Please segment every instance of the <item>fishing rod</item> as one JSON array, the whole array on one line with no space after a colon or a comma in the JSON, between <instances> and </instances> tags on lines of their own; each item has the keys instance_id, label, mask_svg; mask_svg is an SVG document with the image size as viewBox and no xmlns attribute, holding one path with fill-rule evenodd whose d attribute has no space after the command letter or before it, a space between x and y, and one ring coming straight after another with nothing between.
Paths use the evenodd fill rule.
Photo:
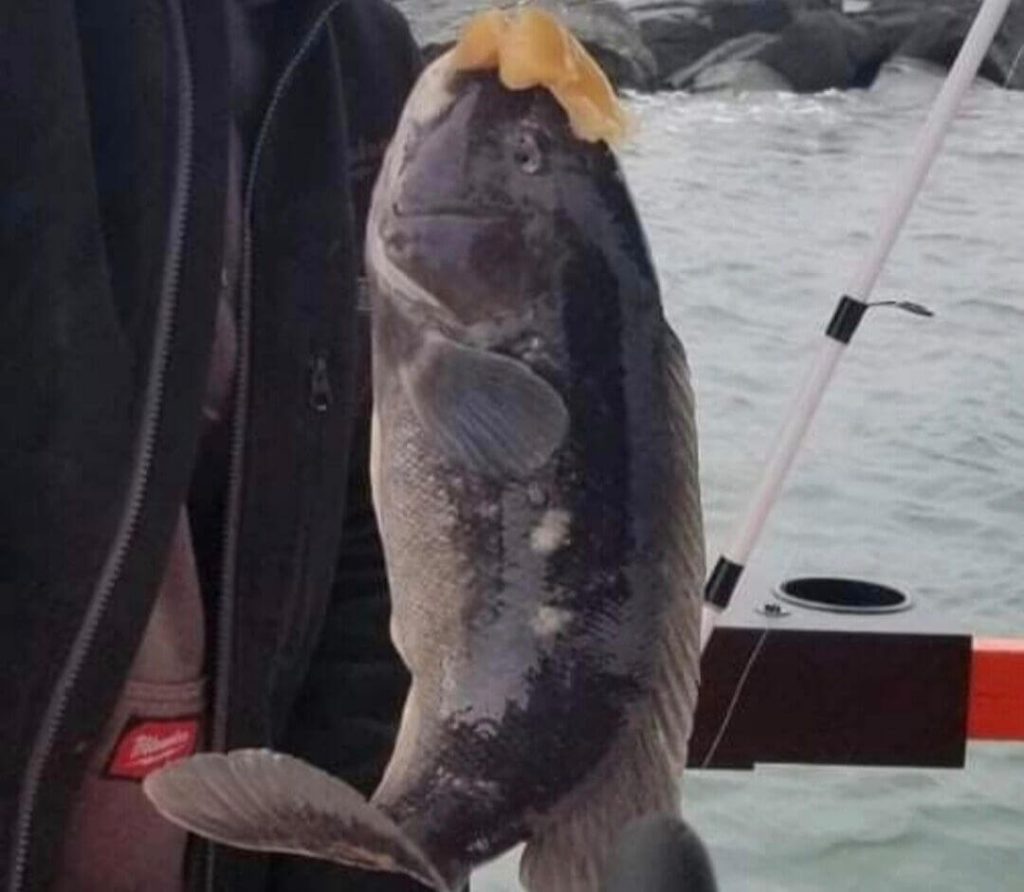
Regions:
<instances>
[{"instance_id":1,"label":"fishing rod","mask_svg":"<svg viewBox=\"0 0 1024 892\"><path fill-rule=\"evenodd\" d=\"M745 516L737 526L728 546L723 550L705 586L701 633L701 652L705 649L718 618L728 605L756 543L840 359L868 307L887 303L918 314L931 315L925 308L913 303L888 301L872 304L868 299L963 98L984 59L1007 10L1010 0L984 0L939 94L933 104L914 151L883 214L877 234L839 300L824 333L825 338L784 423Z\"/></svg>"}]
</instances>

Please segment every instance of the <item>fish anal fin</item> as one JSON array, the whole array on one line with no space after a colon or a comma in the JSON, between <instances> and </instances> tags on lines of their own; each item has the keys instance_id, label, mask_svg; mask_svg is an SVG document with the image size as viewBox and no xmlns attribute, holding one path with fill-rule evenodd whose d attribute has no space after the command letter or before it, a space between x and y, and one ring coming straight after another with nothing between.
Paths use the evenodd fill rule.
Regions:
<instances>
[{"instance_id":1,"label":"fish anal fin","mask_svg":"<svg viewBox=\"0 0 1024 892\"><path fill-rule=\"evenodd\" d=\"M344 782L296 758L267 750L239 750L226 754L202 754L173 763L145 778L143 789L161 815L192 832L226 845L245 849L298 854L367 869L405 873L442 892L456 888L458 879L448 884L426 856L391 819Z\"/></svg>"},{"instance_id":2,"label":"fish anal fin","mask_svg":"<svg viewBox=\"0 0 1024 892\"><path fill-rule=\"evenodd\" d=\"M683 345L666 322L663 329L662 350L668 426L667 463L664 484L659 490L659 523L665 534L665 572L670 591L670 600L660 631L652 692L657 733L665 743L665 751L678 777L682 772L697 699L700 668L700 647L699 640L704 581L706 576L703 518L699 481L699 463L695 400Z\"/></svg>"}]
</instances>

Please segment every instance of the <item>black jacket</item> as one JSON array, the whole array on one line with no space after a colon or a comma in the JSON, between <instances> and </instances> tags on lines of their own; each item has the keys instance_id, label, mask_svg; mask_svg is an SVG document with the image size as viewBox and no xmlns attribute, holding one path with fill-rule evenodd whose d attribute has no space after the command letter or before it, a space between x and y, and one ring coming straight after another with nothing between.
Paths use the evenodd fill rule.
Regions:
<instances>
[{"instance_id":1,"label":"black jacket","mask_svg":"<svg viewBox=\"0 0 1024 892\"><path fill-rule=\"evenodd\" d=\"M0 875L6 892L46 889L72 796L129 668L157 590L178 510L193 484L223 252L229 99L224 9L212 0L49 0L43 3L3 3L0 14L0 562ZM237 319L240 341L223 518L210 651L214 684L213 747L274 746L304 756L368 789L386 760L407 680L388 642L382 565L365 476L366 342L357 302L365 213L377 165L417 68L415 47L399 15L377 0L280 0L265 50L269 76L246 165L242 276ZM218 851L211 860L197 844L196 888L313 890L346 888L340 867ZM385 888L358 880L347 888Z\"/></svg>"}]
</instances>

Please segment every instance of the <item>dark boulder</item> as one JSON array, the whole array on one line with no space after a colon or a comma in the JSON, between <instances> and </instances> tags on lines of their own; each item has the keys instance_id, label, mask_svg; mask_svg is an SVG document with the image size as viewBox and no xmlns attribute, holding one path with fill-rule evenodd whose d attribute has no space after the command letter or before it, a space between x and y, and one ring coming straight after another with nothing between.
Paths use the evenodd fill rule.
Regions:
<instances>
[{"instance_id":1,"label":"dark boulder","mask_svg":"<svg viewBox=\"0 0 1024 892\"><path fill-rule=\"evenodd\" d=\"M793 21L793 5L785 0L653 0L631 6L642 36L653 53L662 79L691 65L722 44L752 32L773 33L781 30Z\"/></svg>"},{"instance_id":2,"label":"dark boulder","mask_svg":"<svg viewBox=\"0 0 1024 892\"><path fill-rule=\"evenodd\" d=\"M947 69L951 68L973 22L975 11L972 7L942 5L922 11L915 27L896 51L896 56L925 61ZM1021 56L1024 52L1024 16L1020 15L1022 3L1016 3L1016 10L1012 9L979 69L980 76L999 85L1020 89L1024 88L1024 74L1021 70Z\"/></svg>"},{"instance_id":3,"label":"dark boulder","mask_svg":"<svg viewBox=\"0 0 1024 892\"><path fill-rule=\"evenodd\" d=\"M882 33L873 31L832 10L802 12L788 27L775 34L756 33L733 39L712 51L692 65L671 75L667 82L669 86L700 91L715 89L746 90L762 89L807 92L869 86L892 51L892 42Z\"/></svg>"},{"instance_id":4,"label":"dark boulder","mask_svg":"<svg viewBox=\"0 0 1024 892\"><path fill-rule=\"evenodd\" d=\"M796 92L817 92L828 89L862 88L870 86L882 65L890 56L894 48L885 34L871 30L833 10L805 12L757 54L755 59L778 73L788 81Z\"/></svg>"},{"instance_id":5,"label":"dark boulder","mask_svg":"<svg viewBox=\"0 0 1024 892\"><path fill-rule=\"evenodd\" d=\"M792 86L782 75L755 59L722 62L701 71L694 80L691 88L692 92L704 93L725 91L741 93L758 92L793 92Z\"/></svg>"},{"instance_id":6,"label":"dark boulder","mask_svg":"<svg viewBox=\"0 0 1024 892\"><path fill-rule=\"evenodd\" d=\"M897 56L922 60L946 68L951 67L959 51L973 19L969 12L945 6L939 6L920 13L916 25L898 49ZM983 62L982 71L983 77L985 66Z\"/></svg>"},{"instance_id":7,"label":"dark boulder","mask_svg":"<svg viewBox=\"0 0 1024 892\"><path fill-rule=\"evenodd\" d=\"M953 63L980 6L980 0L944 0L940 4L930 0L864 0L866 7L855 19L879 28L887 28L899 36L895 53L896 57L921 60L948 69ZM1015 89L1024 89L1024 0L1012 0L1004 21L979 71L980 76L1002 86Z\"/></svg>"},{"instance_id":8,"label":"dark boulder","mask_svg":"<svg viewBox=\"0 0 1024 892\"><path fill-rule=\"evenodd\" d=\"M1024 0L1013 0L992 48L989 54L1001 72L1005 72L1001 86L1017 90L1024 90Z\"/></svg>"},{"instance_id":9,"label":"dark boulder","mask_svg":"<svg viewBox=\"0 0 1024 892\"><path fill-rule=\"evenodd\" d=\"M761 78L757 75L765 72L751 70L752 61L763 48L775 39L774 35L757 31L729 40L709 52L692 64L671 74L663 84L670 89L700 91L725 89L740 90L763 89L789 89L788 83L778 77Z\"/></svg>"},{"instance_id":10,"label":"dark boulder","mask_svg":"<svg viewBox=\"0 0 1024 892\"><path fill-rule=\"evenodd\" d=\"M613 0L563 0L563 9L567 25L595 58L616 86L639 89L651 89L656 85L658 70L656 58L644 40L632 12Z\"/></svg>"}]
</instances>

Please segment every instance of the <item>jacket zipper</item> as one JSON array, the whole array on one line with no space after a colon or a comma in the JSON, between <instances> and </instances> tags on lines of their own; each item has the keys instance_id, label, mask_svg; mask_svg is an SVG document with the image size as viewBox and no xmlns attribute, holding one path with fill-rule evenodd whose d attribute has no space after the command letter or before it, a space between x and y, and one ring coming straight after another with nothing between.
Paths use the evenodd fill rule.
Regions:
<instances>
[{"instance_id":1,"label":"jacket zipper","mask_svg":"<svg viewBox=\"0 0 1024 892\"><path fill-rule=\"evenodd\" d=\"M113 591L121 576L126 556L132 546L147 493L163 399L167 364L174 332L182 256L192 176L193 122L194 109L189 50L181 8L171 1L168 5L172 46L181 62L178 80L178 115L177 164L170 207L168 235L158 311L140 428L134 449L132 471L119 524L82 622L53 689L30 754L21 787L13 837L12 864L7 886L8 892L20 892L24 879L39 787L76 682L93 643Z\"/></svg>"},{"instance_id":2,"label":"jacket zipper","mask_svg":"<svg viewBox=\"0 0 1024 892\"><path fill-rule=\"evenodd\" d=\"M251 336L253 247L252 242L252 207L258 168L268 137L271 122L298 67L305 58L330 16L344 0L333 0L317 17L276 83L253 148L245 189L243 207L242 277L237 317L239 350L229 463L228 498L226 513L214 659L214 700L211 721L211 750L222 751L226 748L228 732L227 719L230 701L231 670L236 591L237 554L240 519L249 390ZM216 850L208 843L204 884L206 890L214 889ZM323 366L320 374L326 385L327 404L331 400L325 357L318 357Z\"/></svg>"}]
</instances>

